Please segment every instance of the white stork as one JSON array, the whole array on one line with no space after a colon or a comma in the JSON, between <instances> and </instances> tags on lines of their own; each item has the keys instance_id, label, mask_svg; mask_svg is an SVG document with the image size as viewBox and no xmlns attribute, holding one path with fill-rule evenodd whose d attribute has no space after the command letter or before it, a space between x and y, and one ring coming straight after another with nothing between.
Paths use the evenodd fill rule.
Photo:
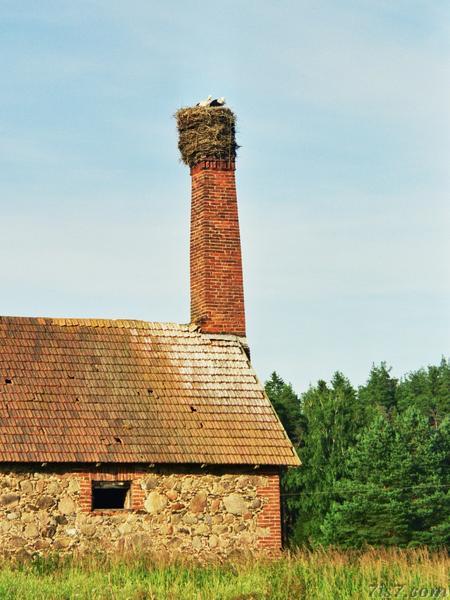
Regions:
<instances>
[{"instance_id":1,"label":"white stork","mask_svg":"<svg viewBox=\"0 0 450 600\"><path fill-rule=\"evenodd\" d=\"M210 107L220 107L224 105L225 103L225 98L223 97L221 97L210 101L209 104Z\"/></svg>"},{"instance_id":2,"label":"white stork","mask_svg":"<svg viewBox=\"0 0 450 600\"><path fill-rule=\"evenodd\" d=\"M207 99L201 101L196 104L197 107L208 107L210 104L212 99L212 95L208 95Z\"/></svg>"}]
</instances>

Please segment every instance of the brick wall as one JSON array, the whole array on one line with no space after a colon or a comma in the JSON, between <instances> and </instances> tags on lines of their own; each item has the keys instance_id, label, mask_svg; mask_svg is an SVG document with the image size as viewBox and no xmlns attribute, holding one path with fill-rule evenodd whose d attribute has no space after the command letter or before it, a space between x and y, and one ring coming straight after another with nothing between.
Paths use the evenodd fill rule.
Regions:
<instances>
[{"instance_id":1,"label":"brick wall","mask_svg":"<svg viewBox=\"0 0 450 600\"><path fill-rule=\"evenodd\" d=\"M259 497L264 498L264 503L262 511L258 514L257 521L258 527L265 529L267 533L259 539L258 543L260 547L274 551L281 550L282 546L281 517L280 492L280 478L278 473L274 473L267 476L267 485L259 487L257 492Z\"/></svg>"},{"instance_id":2,"label":"brick wall","mask_svg":"<svg viewBox=\"0 0 450 600\"><path fill-rule=\"evenodd\" d=\"M190 266L191 290L191 322L199 324L204 333L226 333L245 336L245 321L242 265L234 162L212 160L200 162L191 169L192 183Z\"/></svg>"}]
</instances>

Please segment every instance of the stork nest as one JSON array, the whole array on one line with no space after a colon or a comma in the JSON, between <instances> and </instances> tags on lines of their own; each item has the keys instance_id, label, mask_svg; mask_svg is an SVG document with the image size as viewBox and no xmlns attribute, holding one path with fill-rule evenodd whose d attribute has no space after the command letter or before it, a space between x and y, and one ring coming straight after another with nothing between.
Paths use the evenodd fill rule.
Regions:
<instances>
[{"instance_id":1,"label":"stork nest","mask_svg":"<svg viewBox=\"0 0 450 600\"><path fill-rule=\"evenodd\" d=\"M180 109L175 113L179 135L178 147L180 151L182 162L191 167L204 160L225 160L230 161L235 159L238 146L235 139L235 131L236 117L230 109L225 107L189 107Z\"/></svg>"}]
</instances>

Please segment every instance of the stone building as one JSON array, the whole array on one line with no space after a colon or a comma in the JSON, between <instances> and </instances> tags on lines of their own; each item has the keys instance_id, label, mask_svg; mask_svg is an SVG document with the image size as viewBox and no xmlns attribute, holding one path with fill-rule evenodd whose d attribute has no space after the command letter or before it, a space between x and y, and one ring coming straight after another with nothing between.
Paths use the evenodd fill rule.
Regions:
<instances>
[{"instance_id":1,"label":"stone building","mask_svg":"<svg viewBox=\"0 0 450 600\"><path fill-rule=\"evenodd\" d=\"M235 179L234 115L227 108L203 108L208 123L228 111L233 119L232 146L227 157L206 139L205 151L190 163L192 180L191 257L191 323L186 325L123 320L0 317L0 552L30 554L35 552L145 549L160 552L226 556L235 551L279 550L281 543L279 475L282 467L299 465L298 457L251 366L245 334L243 283Z\"/></svg>"}]
</instances>

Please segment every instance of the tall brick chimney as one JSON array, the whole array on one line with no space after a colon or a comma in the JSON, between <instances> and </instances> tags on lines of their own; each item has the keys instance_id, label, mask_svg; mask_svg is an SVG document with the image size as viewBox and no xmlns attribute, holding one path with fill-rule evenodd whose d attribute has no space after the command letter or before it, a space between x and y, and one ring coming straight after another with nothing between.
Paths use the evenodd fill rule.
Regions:
<instances>
[{"instance_id":1,"label":"tall brick chimney","mask_svg":"<svg viewBox=\"0 0 450 600\"><path fill-rule=\"evenodd\" d=\"M180 139L179 145L183 159L190 166L192 185L190 249L191 322L197 324L204 333L227 333L245 337L245 320L242 264L235 175L235 117L228 108L196 108L178 110L177 116ZM187 116L188 126L181 120Z\"/></svg>"}]
</instances>

